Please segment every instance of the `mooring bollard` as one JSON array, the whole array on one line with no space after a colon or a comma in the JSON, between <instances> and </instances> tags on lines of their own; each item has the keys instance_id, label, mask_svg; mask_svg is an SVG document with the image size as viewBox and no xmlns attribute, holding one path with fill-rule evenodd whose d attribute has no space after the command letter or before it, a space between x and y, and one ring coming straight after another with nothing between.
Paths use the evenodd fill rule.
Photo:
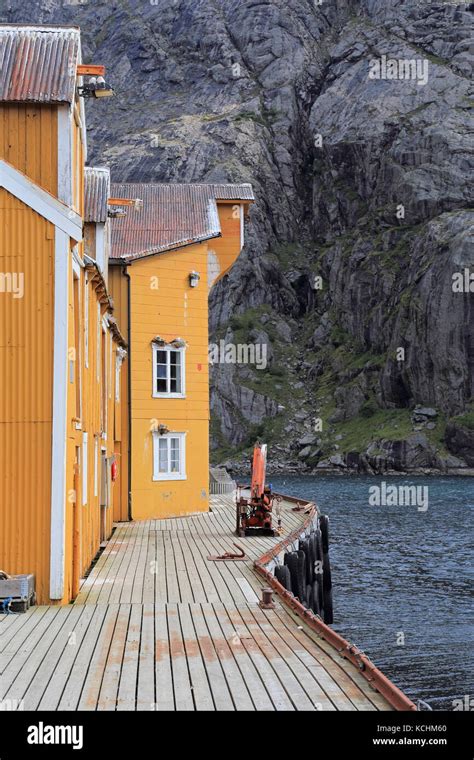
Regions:
<instances>
[{"instance_id":1,"label":"mooring bollard","mask_svg":"<svg viewBox=\"0 0 474 760\"><path fill-rule=\"evenodd\" d=\"M262 598L260 602L259 601L259 606L263 609L274 609L275 605L273 601L273 591L270 587L266 587L262 589Z\"/></svg>"}]
</instances>

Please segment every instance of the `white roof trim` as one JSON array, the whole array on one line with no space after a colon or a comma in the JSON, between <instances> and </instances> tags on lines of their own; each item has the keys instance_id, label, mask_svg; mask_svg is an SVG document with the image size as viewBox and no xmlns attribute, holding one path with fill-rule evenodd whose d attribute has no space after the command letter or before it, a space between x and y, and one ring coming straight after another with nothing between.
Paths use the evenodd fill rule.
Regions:
<instances>
[{"instance_id":1,"label":"white roof trim","mask_svg":"<svg viewBox=\"0 0 474 760\"><path fill-rule=\"evenodd\" d=\"M212 231L213 231L217 234L222 232L221 228L220 221L216 199L209 199L208 213L209 225Z\"/></svg>"},{"instance_id":2,"label":"white roof trim","mask_svg":"<svg viewBox=\"0 0 474 760\"><path fill-rule=\"evenodd\" d=\"M77 242L83 240L82 227L82 219L75 211L41 188L24 174L2 159L0 159L0 187L4 187L10 193L23 202L64 232Z\"/></svg>"}]
</instances>

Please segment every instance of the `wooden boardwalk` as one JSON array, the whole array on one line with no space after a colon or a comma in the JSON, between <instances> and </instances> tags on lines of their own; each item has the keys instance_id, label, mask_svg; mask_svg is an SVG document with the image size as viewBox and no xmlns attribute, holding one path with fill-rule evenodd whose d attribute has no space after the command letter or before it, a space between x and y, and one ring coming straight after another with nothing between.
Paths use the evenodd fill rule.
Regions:
<instances>
[{"instance_id":1,"label":"wooden boardwalk","mask_svg":"<svg viewBox=\"0 0 474 760\"><path fill-rule=\"evenodd\" d=\"M0 701L9 700L9 706L22 703L25 710L390 710L384 698L372 689L358 671L298 618L277 601L275 610L261 610L257 603L260 597L261 581L252 569L252 562L280 539L264 538L234 538L234 505L228 497L212 497L212 512L186 518L119 524L88 578L84 580L75 604L64 607L39 606L22 615L0 615ZM209 562L206 556L232 550L234 539L244 547L249 560L238 562ZM302 518L283 503L283 536L295 528Z\"/></svg>"}]
</instances>

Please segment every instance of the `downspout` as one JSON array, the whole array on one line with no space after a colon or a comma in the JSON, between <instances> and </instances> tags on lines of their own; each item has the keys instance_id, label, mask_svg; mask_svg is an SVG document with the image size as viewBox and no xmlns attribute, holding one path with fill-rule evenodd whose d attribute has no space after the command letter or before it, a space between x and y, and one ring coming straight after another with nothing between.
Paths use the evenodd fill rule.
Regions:
<instances>
[{"instance_id":1,"label":"downspout","mask_svg":"<svg viewBox=\"0 0 474 760\"><path fill-rule=\"evenodd\" d=\"M131 355L132 351L131 328L131 315L130 276L128 272L126 264L122 270L127 281L127 321L128 343L128 372L127 376L128 398L129 407L128 422L128 510L128 520L132 521L132 500L131 496L132 492L131 488L132 480L132 408L131 379Z\"/></svg>"}]
</instances>

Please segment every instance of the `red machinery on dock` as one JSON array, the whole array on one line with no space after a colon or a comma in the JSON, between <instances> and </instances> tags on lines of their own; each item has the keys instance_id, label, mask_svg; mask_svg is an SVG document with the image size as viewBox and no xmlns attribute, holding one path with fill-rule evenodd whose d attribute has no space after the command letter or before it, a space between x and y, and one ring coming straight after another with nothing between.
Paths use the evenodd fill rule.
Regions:
<instances>
[{"instance_id":1,"label":"red machinery on dock","mask_svg":"<svg viewBox=\"0 0 474 760\"><path fill-rule=\"evenodd\" d=\"M256 443L253 454L250 494L248 498L242 495L242 486L238 486L236 508L236 534L241 537L255 535L275 536L280 532L272 527L273 513L273 504L276 498L278 503L280 499L273 494L270 485L265 485L267 450L267 444Z\"/></svg>"}]
</instances>

